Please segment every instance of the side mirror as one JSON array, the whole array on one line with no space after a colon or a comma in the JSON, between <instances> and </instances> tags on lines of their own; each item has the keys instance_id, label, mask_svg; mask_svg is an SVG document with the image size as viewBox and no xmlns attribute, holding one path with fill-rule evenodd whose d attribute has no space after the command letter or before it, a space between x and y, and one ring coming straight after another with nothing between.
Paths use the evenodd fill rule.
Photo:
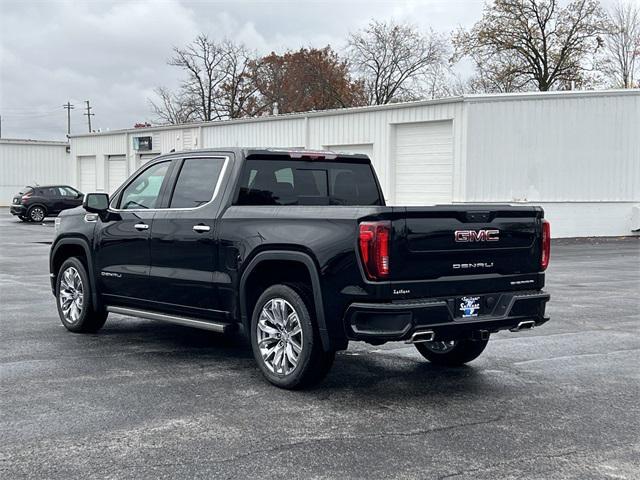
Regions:
<instances>
[{"instance_id":1,"label":"side mirror","mask_svg":"<svg viewBox=\"0 0 640 480\"><path fill-rule=\"evenodd\" d=\"M104 193L89 193L85 195L83 203L83 208L87 211L91 213L105 213L109 206L109 198L108 194Z\"/></svg>"}]
</instances>

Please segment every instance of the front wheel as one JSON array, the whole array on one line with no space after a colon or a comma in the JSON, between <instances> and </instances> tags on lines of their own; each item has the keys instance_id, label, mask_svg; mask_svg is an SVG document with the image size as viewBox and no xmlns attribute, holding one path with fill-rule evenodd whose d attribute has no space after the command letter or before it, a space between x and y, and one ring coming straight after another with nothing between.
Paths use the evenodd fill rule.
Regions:
<instances>
[{"instance_id":1,"label":"front wheel","mask_svg":"<svg viewBox=\"0 0 640 480\"><path fill-rule=\"evenodd\" d=\"M75 257L70 257L63 263L58 273L56 281L56 300L58 312L62 323L69 331L81 333L92 333L98 331L105 323L108 313L103 310L97 310L92 301L91 288L86 270L81 260Z\"/></svg>"},{"instance_id":2,"label":"front wheel","mask_svg":"<svg viewBox=\"0 0 640 480\"><path fill-rule=\"evenodd\" d=\"M415 344L415 346L422 356L434 364L445 366L460 366L477 358L485 349L489 340L477 340L461 339L463 340L439 341L435 341L419 343Z\"/></svg>"},{"instance_id":3,"label":"front wheel","mask_svg":"<svg viewBox=\"0 0 640 480\"><path fill-rule=\"evenodd\" d=\"M297 288L287 285L275 285L266 289L259 298L254 309L250 330L252 348L255 360L267 380L278 387L288 389L298 389L310 386L320 381L328 372L334 360L335 352L324 352L317 328L312 319L313 304L303 288Z\"/></svg>"}]
</instances>

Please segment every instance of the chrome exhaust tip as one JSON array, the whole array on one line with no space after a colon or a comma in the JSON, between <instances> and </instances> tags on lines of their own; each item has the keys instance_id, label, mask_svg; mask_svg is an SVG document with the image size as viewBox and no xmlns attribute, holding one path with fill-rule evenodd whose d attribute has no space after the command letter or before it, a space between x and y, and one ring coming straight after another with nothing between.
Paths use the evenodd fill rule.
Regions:
<instances>
[{"instance_id":1,"label":"chrome exhaust tip","mask_svg":"<svg viewBox=\"0 0 640 480\"><path fill-rule=\"evenodd\" d=\"M510 331L513 332L518 332L522 330L528 330L534 328L536 322L532 320L528 320L528 321L519 322L517 326L518 327L511 328Z\"/></svg>"},{"instance_id":2,"label":"chrome exhaust tip","mask_svg":"<svg viewBox=\"0 0 640 480\"><path fill-rule=\"evenodd\" d=\"M413 333L410 339L404 343L411 344L420 343L433 341L435 338L435 332L431 330L425 330L419 331Z\"/></svg>"}]
</instances>

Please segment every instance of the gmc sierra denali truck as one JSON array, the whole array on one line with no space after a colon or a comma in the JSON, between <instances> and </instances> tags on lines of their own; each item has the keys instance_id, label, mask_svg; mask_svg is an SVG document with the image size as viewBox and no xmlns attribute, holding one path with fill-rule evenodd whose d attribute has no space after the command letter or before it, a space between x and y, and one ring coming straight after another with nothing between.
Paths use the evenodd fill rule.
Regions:
<instances>
[{"instance_id":1,"label":"gmc sierra denali truck","mask_svg":"<svg viewBox=\"0 0 640 480\"><path fill-rule=\"evenodd\" d=\"M56 221L56 236L50 251L51 284L62 324L71 332L95 332L103 326L109 312L223 332L239 329L249 337L256 362L267 380L282 388L302 388L321 380L330 369L336 351L346 349L350 340L380 344L394 340L413 344L424 357L436 365L460 365L479 357L493 332L530 328L546 323L545 308L549 295L542 290L550 252L550 231L541 208L530 206L486 205L439 205L419 207L388 207L368 156L324 151L231 148L173 153L158 157L135 172L111 197L103 193L87 194L82 207L64 211Z\"/></svg>"}]
</instances>

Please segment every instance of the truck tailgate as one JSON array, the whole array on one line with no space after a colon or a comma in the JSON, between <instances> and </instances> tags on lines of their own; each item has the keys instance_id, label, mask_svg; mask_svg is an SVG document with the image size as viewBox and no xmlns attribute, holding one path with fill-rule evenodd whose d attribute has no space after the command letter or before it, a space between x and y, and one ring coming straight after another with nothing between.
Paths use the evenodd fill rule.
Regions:
<instances>
[{"instance_id":1,"label":"truck tailgate","mask_svg":"<svg viewBox=\"0 0 640 480\"><path fill-rule=\"evenodd\" d=\"M453 280L462 276L483 276L487 278L505 275L531 274L540 271L542 209L538 207L495 205L454 205L427 207L394 207L390 282L406 282L445 279Z\"/></svg>"}]
</instances>

